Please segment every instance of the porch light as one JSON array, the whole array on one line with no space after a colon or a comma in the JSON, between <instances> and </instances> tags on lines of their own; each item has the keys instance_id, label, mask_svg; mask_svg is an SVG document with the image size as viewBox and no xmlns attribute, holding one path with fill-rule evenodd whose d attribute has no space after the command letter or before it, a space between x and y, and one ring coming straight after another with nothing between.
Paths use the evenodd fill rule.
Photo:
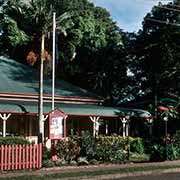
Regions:
<instances>
[{"instance_id":1,"label":"porch light","mask_svg":"<svg viewBox=\"0 0 180 180\"><path fill-rule=\"evenodd\" d=\"M169 120L167 119L169 118L165 117L162 119L166 122Z\"/></svg>"},{"instance_id":2,"label":"porch light","mask_svg":"<svg viewBox=\"0 0 180 180\"><path fill-rule=\"evenodd\" d=\"M148 118L147 120L149 124L152 124L153 122L153 118Z\"/></svg>"}]
</instances>

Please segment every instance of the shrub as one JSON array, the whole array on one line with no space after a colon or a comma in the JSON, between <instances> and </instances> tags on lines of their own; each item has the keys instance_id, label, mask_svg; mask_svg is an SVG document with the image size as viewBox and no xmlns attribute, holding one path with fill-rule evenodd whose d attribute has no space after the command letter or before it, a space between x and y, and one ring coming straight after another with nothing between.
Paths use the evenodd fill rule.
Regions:
<instances>
[{"instance_id":1,"label":"shrub","mask_svg":"<svg viewBox=\"0 0 180 180\"><path fill-rule=\"evenodd\" d=\"M95 142L95 140L93 136L87 131L83 133L82 136L80 145L81 147L81 151L80 153L82 157L87 157L88 160L93 159L95 155L95 145L96 147Z\"/></svg>"},{"instance_id":2,"label":"shrub","mask_svg":"<svg viewBox=\"0 0 180 180\"><path fill-rule=\"evenodd\" d=\"M165 159L165 155L166 157L165 152L165 147L159 144L156 144L152 145L152 146L150 158L151 161L164 161Z\"/></svg>"},{"instance_id":3,"label":"shrub","mask_svg":"<svg viewBox=\"0 0 180 180\"><path fill-rule=\"evenodd\" d=\"M67 141L59 140L56 149L52 150L52 154L54 152L58 155L61 165L61 162L66 162L70 164L84 164L93 163L97 164L102 161L103 162L114 162L114 163L118 162L123 162L126 160L128 152L127 153L128 147L128 141L132 146L132 150L137 153L143 153L144 151L144 147L141 139L128 138L124 138L121 136L113 135L115 136L99 136L95 139L89 132L84 132L82 136L83 137L70 137Z\"/></svg>"},{"instance_id":4,"label":"shrub","mask_svg":"<svg viewBox=\"0 0 180 180\"><path fill-rule=\"evenodd\" d=\"M17 144L21 145L26 144L30 144L30 142L24 138L22 137L0 137L0 145L19 145Z\"/></svg>"},{"instance_id":5,"label":"shrub","mask_svg":"<svg viewBox=\"0 0 180 180\"><path fill-rule=\"evenodd\" d=\"M45 161L51 159L52 155L51 150L49 150L45 147L43 147L42 156L42 160Z\"/></svg>"},{"instance_id":6,"label":"shrub","mask_svg":"<svg viewBox=\"0 0 180 180\"><path fill-rule=\"evenodd\" d=\"M173 139L175 146L180 146L180 130L176 131L177 132L173 135Z\"/></svg>"},{"instance_id":7,"label":"shrub","mask_svg":"<svg viewBox=\"0 0 180 180\"><path fill-rule=\"evenodd\" d=\"M64 159L64 160L69 162L69 163L75 160L77 160L77 159L80 154L80 147L78 143L72 138L70 138L66 141L60 140L57 145L56 149L53 151L56 151L57 154L60 159Z\"/></svg>"},{"instance_id":8,"label":"shrub","mask_svg":"<svg viewBox=\"0 0 180 180\"><path fill-rule=\"evenodd\" d=\"M85 157L79 157L77 161L77 162L79 166L82 165L88 165L89 163Z\"/></svg>"},{"instance_id":9,"label":"shrub","mask_svg":"<svg viewBox=\"0 0 180 180\"><path fill-rule=\"evenodd\" d=\"M179 130L177 131L176 132L173 136L171 140L171 147L169 144L168 150L169 148L168 152L169 150L168 154L169 153L174 157L169 157L171 161L172 158L172 160L176 159L180 159L180 147L179 149L180 145L180 130Z\"/></svg>"},{"instance_id":10,"label":"shrub","mask_svg":"<svg viewBox=\"0 0 180 180\"><path fill-rule=\"evenodd\" d=\"M140 138L135 138L137 139L132 139L132 141L130 143L130 148L131 152L142 154L144 153L144 147L143 140Z\"/></svg>"},{"instance_id":11,"label":"shrub","mask_svg":"<svg viewBox=\"0 0 180 180\"><path fill-rule=\"evenodd\" d=\"M172 144L167 144L167 159L170 160L176 160L178 156L178 151L176 147L171 143Z\"/></svg>"},{"instance_id":12,"label":"shrub","mask_svg":"<svg viewBox=\"0 0 180 180\"><path fill-rule=\"evenodd\" d=\"M118 149L120 150L113 151L111 155L110 156L110 161L113 162L118 163L116 162L120 163L118 162L124 162L126 159L126 155L122 149Z\"/></svg>"},{"instance_id":13,"label":"shrub","mask_svg":"<svg viewBox=\"0 0 180 180\"><path fill-rule=\"evenodd\" d=\"M55 150L53 146L52 150L52 154L57 153L57 154L60 159L64 159L65 160L66 155L68 151L68 147L66 141L62 140L59 140L57 146L57 147Z\"/></svg>"},{"instance_id":14,"label":"shrub","mask_svg":"<svg viewBox=\"0 0 180 180\"><path fill-rule=\"evenodd\" d=\"M77 159L80 154L80 147L78 143L73 139L70 139L66 142L67 144L68 151L66 155L66 160L70 161L77 160Z\"/></svg>"},{"instance_id":15,"label":"shrub","mask_svg":"<svg viewBox=\"0 0 180 180\"><path fill-rule=\"evenodd\" d=\"M48 160L43 160L42 165L44 167L53 167L55 165L53 161L50 159L46 159Z\"/></svg>"},{"instance_id":16,"label":"shrub","mask_svg":"<svg viewBox=\"0 0 180 180\"><path fill-rule=\"evenodd\" d=\"M97 138L95 152L95 156L97 160L106 161L117 162L124 161L126 157L124 149L125 149L126 143L127 142L126 139L125 139L120 136L100 136Z\"/></svg>"}]
</instances>

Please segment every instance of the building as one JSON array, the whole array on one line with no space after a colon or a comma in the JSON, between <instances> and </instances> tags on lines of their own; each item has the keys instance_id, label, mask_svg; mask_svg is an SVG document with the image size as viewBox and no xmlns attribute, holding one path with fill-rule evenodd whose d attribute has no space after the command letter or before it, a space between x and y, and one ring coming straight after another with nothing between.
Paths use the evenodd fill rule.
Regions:
<instances>
[{"instance_id":1,"label":"building","mask_svg":"<svg viewBox=\"0 0 180 180\"><path fill-rule=\"evenodd\" d=\"M17 62L13 60L0 57L0 72L1 76L0 81L0 120L0 132L2 136L13 135L17 135L24 136L36 142L39 130L38 129L38 104L39 80L38 74L35 69ZM146 111L133 109L124 108L102 107L103 99L94 94L82 89L62 80L57 80L55 87L55 107L61 113L65 115L66 119L62 125L63 127L63 136L67 136L71 134L79 134L83 131L89 130L95 135L97 132L106 134L119 133L119 130L122 125L120 118L128 114L133 116L133 117L150 118L151 114ZM44 102L43 107L44 121L42 121L44 129L43 137L46 141L49 137L49 118L51 114L51 80L45 77L44 82L44 94L43 98Z\"/></svg>"}]
</instances>

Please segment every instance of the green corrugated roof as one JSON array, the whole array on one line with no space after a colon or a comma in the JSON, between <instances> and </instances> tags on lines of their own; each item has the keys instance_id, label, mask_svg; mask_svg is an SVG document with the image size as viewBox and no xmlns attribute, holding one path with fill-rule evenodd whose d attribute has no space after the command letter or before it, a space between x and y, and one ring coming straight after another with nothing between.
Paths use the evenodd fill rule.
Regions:
<instances>
[{"instance_id":1,"label":"green corrugated roof","mask_svg":"<svg viewBox=\"0 0 180 180\"><path fill-rule=\"evenodd\" d=\"M15 103L16 102L12 103L4 101L2 101L4 102L0 101L0 112L6 112L17 113L21 113L25 112L25 111L24 107L19 104Z\"/></svg>"},{"instance_id":2,"label":"green corrugated roof","mask_svg":"<svg viewBox=\"0 0 180 180\"><path fill-rule=\"evenodd\" d=\"M1 76L0 81L0 92L18 93L29 94L38 94L38 75L36 71L32 68L24 65L13 60L0 57L0 72ZM151 116L149 112L141 110L121 108L106 107L94 105L74 104L63 104L57 103L59 104L55 104L55 107L63 111L69 115L79 115L86 116L90 115L99 116L115 116L127 114L144 117ZM38 113L38 102L32 102L12 101L0 100L0 112L24 113L25 112L34 113ZM57 80L56 85L55 94L59 96L74 97L98 98L97 96L85 90L75 86L62 80ZM51 94L51 80L48 79L44 79L44 94ZM44 113L49 113L51 110L51 103L46 102L44 105Z\"/></svg>"},{"instance_id":3,"label":"green corrugated roof","mask_svg":"<svg viewBox=\"0 0 180 180\"><path fill-rule=\"evenodd\" d=\"M135 109L121 108L107 107L95 105L74 104L67 104L57 103L56 102L55 107L62 111L66 114L68 115L87 116L106 116L119 116L126 115L128 114L132 116L145 117L149 117L152 115L148 112L143 110ZM0 101L0 112L9 111L16 112L14 111L21 112L38 113L38 103L36 102L27 102L9 101ZM51 110L51 103L46 103L48 102L44 103L44 110L43 108L44 113L49 113Z\"/></svg>"},{"instance_id":4,"label":"green corrugated roof","mask_svg":"<svg viewBox=\"0 0 180 180\"><path fill-rule=\"evenodd\" d=\"M27 94L38 94L39 83L39 79L37 71L31 67L22 64L16 61L2 57L0 57L0 72L1 76L0 81L0 92L20 93ZM96 99L100 98L94 94L89 92L86 90L73 85L65 81L61 80L56 80L55 91L55 95L70 97L68 96L74 97L98 98ZM51 78L45 77L44 78L44 94L51 94L52 91L51 86L52 88Z\"/></svg>"}]
</instances>

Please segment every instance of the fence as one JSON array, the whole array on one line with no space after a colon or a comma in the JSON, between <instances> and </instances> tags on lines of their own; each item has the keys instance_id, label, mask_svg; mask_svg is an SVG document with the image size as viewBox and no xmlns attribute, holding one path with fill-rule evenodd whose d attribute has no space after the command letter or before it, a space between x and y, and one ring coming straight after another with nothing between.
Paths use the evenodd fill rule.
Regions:
<instances>
[{"instance_id":1,"label":"fence","mask_svg":"<svg viewBox=\"0 0 180 180\"><path fill-rule=\"evenodd\" d=\"M33 145L1 145L0 148L0 170L13 170L30 169L41 168L42 164L42 144L35 144Z\"/></svg>"}]
</instances>

